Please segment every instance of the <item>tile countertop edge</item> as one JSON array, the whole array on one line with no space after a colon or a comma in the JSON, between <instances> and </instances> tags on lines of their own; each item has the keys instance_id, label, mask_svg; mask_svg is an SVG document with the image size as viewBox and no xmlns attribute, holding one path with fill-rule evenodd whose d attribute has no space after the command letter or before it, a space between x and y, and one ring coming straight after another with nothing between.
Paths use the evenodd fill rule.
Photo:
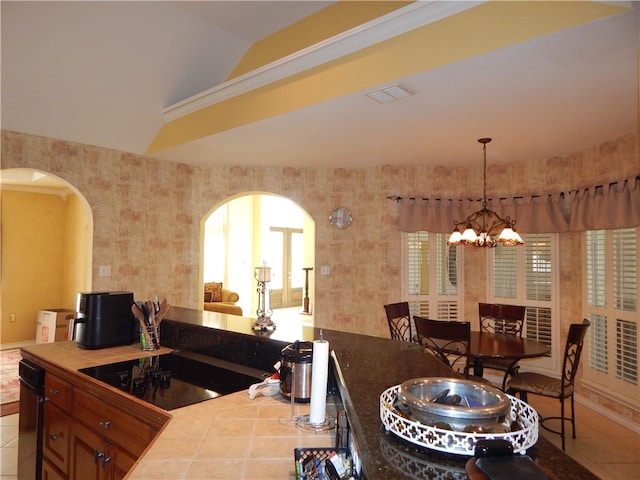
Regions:
<instances>
[{"instance_id":1,"label":"tile countertop edge","mask_svg":"<svg viewBox=\"0 0 640 480\"><path fill-rule=\"evenodd\" d=\"M291 403L279 395L272 397L257 395L252 401L245 390L169 411L162 410L125 394L118 390L90 377L83 379L139 404L145 408L165 416L167 420L125 476L124 480L147 480L151 478L177 480L184 478L194 463L216 463L221 460L216 456L208 456L200 452L200 447L206 442L210 443L217 438L210 431L213 422L244 422L263 420L262 424L273 429L265 435L277 442L283 439L291 441L291 447L286 446L274 455L280 458L280 469L294 470L293 447L333 447L335 431L316 433L299 429L290 419ZM30 345L22 348L23 357L35 361L49 369L55 369L55 373L65 372L75 375L83 375L77 371L82 368L167 353L174 350L165 347L153 352L142 352L137 344L94 350L79 349L75 342L67 341L47 344ZM309 404L296 404L294 412L296 416L309 414ZM247 449L244 460L252 460ZM250 478L243 475L234 478ZM282 461L283 456L287 457L286 461Z\"/></svg>"}]
</instances>

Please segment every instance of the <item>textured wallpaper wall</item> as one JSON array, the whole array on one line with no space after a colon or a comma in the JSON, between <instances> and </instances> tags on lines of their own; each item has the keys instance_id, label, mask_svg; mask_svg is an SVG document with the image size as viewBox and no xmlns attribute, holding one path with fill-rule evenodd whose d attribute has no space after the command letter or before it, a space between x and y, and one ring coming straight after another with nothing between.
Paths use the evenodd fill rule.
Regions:
<instances>
[{"instance_id":1,"label":"textured wallpaper wall","mask_svg":"<svg viewBox=\"0 0 640 480\"><path fill-rule=\"evenodd\" d=\"M194 167L96 147L7 131L2 131L2 168L29 167L53 174L71 183L86 198L93 212L93 290L128 289L143 297L157 293L170 299L173 304L197 309L199 296L200 221L211 209L231 196L249 192L268 192L282 195L296 202L316 220L316 265L330 265L332 275L322 276L315 270L314 318L318 326L374 335L387 335L387 329L382 304L400 300L400 233L396 230L397 211L395 202L385 199L389 194L444 196L478 195L482 190L482 167L467 169L440 167L374 167L366 169L313 169L242 167ZM546 159L539 162L489 166L488 191L503 195L553 192L625 178L638 172L636 137L630 136L567 157ZM483 252L467 251L465 266L465 306L467 317L475 319L477 304L485 295L482 281L486 276ZM574 278L581 271L575 253L579 248L579 235L563 236L560 247L575 254L563 260L562 279L568 283L560 302L571 310L579 309L581 293ZM337 206L345 206L353 212L354 222L348 229L332 229L327 221L329 213ZM98 277L98 265L112 265L112 276Z\"/></svg>"},{"instance_id":2,"label":"textured wallpaper wall","mask_svg":"<svg viewBox=\"0 0 640 480\"><path fill-rule=\"evenodd\" d=\"M71 183L89 201L94 217L92 280L94 290L126 289L135 292L137 297L166 296L174 305L199 308L200 221L211 209L234 195L257 192L280 194L296 202L316 220L316 266L330 265L331 275L322 277L315 268L314 316L317 326L378 336L389 335L382 304L401 300L400 235L396 228L397 210L396 203L386 199L390 194L457 197L480 194L482 190L482 167L465 169L442 167L400 167L384 166L360 169L213 167L194 167L101 148L13 132L2 131L2 168L33 168L53 174ZM514 162L508 165L488 166L488 193L500 195L548 193L606 183L638 174L638 138L633 134L568 156L545 159L532 163ZM562 334L564 339L569 323L580 319L582 303L581 235L571 232L560 237ZM484 282L486 275L484 251L466 250L465 255L465 317L475 322L478 302L485 298ZM331 211L338 206L350 208L354 218L353 224L345 230L332 229L326 220ZM629 417L637 415L622 405L590 392L591 400ZM112 265L112 276L98 277L98 265Z\"/></svg>"}]
</instances>

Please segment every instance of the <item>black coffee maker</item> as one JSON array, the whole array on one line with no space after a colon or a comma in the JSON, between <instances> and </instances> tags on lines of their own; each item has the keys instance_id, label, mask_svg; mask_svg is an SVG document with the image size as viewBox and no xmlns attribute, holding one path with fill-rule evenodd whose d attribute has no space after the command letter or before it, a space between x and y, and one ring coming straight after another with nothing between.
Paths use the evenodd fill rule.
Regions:
<instances>
[{"instance_id":1,"label":"black coffee maker","mask_svg":"<svg viewBox=\"0 0 640 480\"><path fill-rule=\"evenodd\" d=\"M138 325L130 307L134 304L134 296L132 292L116 291L118 292L100 292L78 293L76 309L77 316L74 320L74 337L78 346L84 349L98 349L121 345L131 345L138 337Z\"/></svg>"}]
</instances>

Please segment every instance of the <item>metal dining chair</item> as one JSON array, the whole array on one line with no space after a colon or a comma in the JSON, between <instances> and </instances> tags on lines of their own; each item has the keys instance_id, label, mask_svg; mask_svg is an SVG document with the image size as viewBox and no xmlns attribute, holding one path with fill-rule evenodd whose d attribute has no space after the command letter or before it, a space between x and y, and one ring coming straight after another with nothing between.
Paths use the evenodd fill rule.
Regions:
<instances>
[{"instance_id":1,"label":"metal dining chair","mask_svg":"<svg viewBox=\"0 0 640 480\"><path fill-rule=\"evenodd\" d=\"M470 322L434 320L418 316L413 316L418 343L446 365L450 367L467 379L487 384L491 382L483 378L470 375L469 371L472 365L469 354L471 326Z\"/></svg>"},{"instance_id":2,"label":"metal dining chair","mask_svg":"<svg viewBox=\"0 0 640 480\"><path fill-rule=\"evenodd\" d=\"M479 303L479 310L480 330L484 332L495 333L500 333L522 337L526 311L526 306L489 303ZM493 358L483 360L483 367L505 372L504 373L502 383L502 390L504 391L508 378L517 372L519 368L518 360Z\"/></svg>"},{"instance_id":3,"label":"metal dining chair","mask_svg":"<svg viewBox=\"0 0 640 480\"><path fill-rule=\"evenodd\" d=\"M390 331L391 338L410 342L413 341L413 336L408 302L401 302L384 305Z\"/></svg>"},{"instance_id":4,"label":"metal dining chair","mask_svg":"<svg viewBox=\"0 0 640 480\"><path fill-rule=\"evenodd\" d=\"M519 394L520 398L526 402L528 393L536 394L559 399L561 406L560 416L545 417L540 420L542 427L551 432L561 435L562 441L562 450L565 451L565 421L571 421L573 438L576 438L575 427L574 398L574 383L582 352L586 332L591 322L585 319L582 324L571 324L565 346L561 379L534 372L522 372L514 375L507 384L507 392L511 394ZM561 423L560 431L547 427L544 422L553 419L559 419ZM564 400L570 397L571 407L571 416L566 418Z\"/></svg>"}]
</instances>

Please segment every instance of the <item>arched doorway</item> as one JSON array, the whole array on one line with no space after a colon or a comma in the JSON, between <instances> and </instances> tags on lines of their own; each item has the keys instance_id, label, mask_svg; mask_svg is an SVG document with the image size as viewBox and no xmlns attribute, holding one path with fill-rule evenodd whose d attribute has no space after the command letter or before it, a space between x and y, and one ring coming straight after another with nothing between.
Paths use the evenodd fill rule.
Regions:
<instances>
[{"instance_id":1,"label":"arched doorway","mask_svg":"<svg viewBox=\"0 0 640 480\"><path fill-rule=\"evenodd\" d=\"M313 297L313 276L309 274L308 291L304 269L314 266L314 255L315 223L308 213L293 201L275 194L251 192L235 196L214 207L203 220L202 272L204 282L223 282L224 287L237 292L240 297L238 303L242 308L244 316L254 317L258 300L253 268L267 264L271 268L272 280L269 285L271 292L271 307L274 311L274 320L284 314L285 309L290 313L301 313L305 296ZM306 313L312 314L312 301L308 301L309 306Z\"/></svg>"},{"instance_id":2,"label":"arched doorway","mask_svg":"<svg viewBox=\"0 0 640 480\"><path fill-rule=\"evenodd\" d=\"M88 202L76 188L64 180L49 173L32 169L2 169L0 177L2 188L2 252L1 257L2 279L1 289L2 303L2 345L32 343L35 339L38 310L55 308L75 310L77 292L91 290L91 267L93 224L92 215Z\"/></svg>"}]
</instances>

